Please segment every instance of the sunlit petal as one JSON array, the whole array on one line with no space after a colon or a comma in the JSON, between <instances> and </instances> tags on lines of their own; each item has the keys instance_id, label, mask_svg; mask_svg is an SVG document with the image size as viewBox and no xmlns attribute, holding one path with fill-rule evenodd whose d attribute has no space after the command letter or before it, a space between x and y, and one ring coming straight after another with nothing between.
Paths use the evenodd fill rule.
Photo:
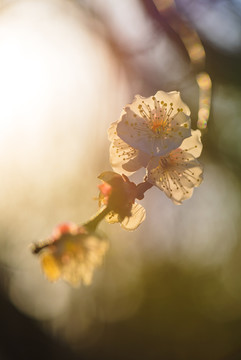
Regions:
<instances>
[{"instance_id":1,"label":"sunlit petal","mask_svg":"<svg viewBox=\"0 0 241 360\"><path fill-rule=\"evenodd\" d=\"M125 229L130 231L134 230L145 220L146 216L146 212L144 208L140 204L134 203L136 204L133 204L130 217L125 217L123 221L121 222L121 226Z\"/></svg>"},{"instance_id":2,"label":"sunlit petal","mask_svg":"<svg viewBox=\"0 0 241 360\"><path fill-rule=\"evenodd\" d=\"M190 116L190 110L188 106L183 102L180 96L180 92L174 91L166 93L167 92L162 91L158 91L154 96L155 97L157 101L162 102L168 104L172 103L172 106L174 113L178 113L178 109L182 109L184 113L185 114L189 116ZM138 107L142 102L143 101L152 108L153 106L153 96L151 96L146 98L139 95L136 95L133 102L126 106L129 106L132 111L138 114L139 114L139 109Z\"/></svg>"},{"instance_id":3,"label":"sunlit petal","mask_svg":"<svg viewBox=\"0 0 241 360\"><path fill-rule=\"evenodd\" d=\"M110 148L110 163L113 169L117 172L121 174L130 175L141 168L146 167L148 162L151 156L139 150L137 150L127 144L122 140L118 138L111 143Z\"/></svg>"},{"instance_id":4,"label":"sunlit petal","mask_svg":"<svg viewBox=\"0 0 241 360\"><path fill-rule=\"evenodd\" d=\"M203 147L201 140L201 131L199 130L191 130L191 136L185 139L184 140L180 147L183 151L187 152L197 158L199 157L202 151Z\"/></svg>"},{"instance_id":5,"label":"sunlit petal","mask_svg":"<svg viewBox=\"0 0 241 360\"><path fill-rule=\"evenodd\" d=\"M60 278L61 274L61 270L59 265L55 258L55 257L48 253L44 253L41 257L41 262L42 268L46 276L50 282L52 282L56 281Z\"/></svg>"}]
</instances>

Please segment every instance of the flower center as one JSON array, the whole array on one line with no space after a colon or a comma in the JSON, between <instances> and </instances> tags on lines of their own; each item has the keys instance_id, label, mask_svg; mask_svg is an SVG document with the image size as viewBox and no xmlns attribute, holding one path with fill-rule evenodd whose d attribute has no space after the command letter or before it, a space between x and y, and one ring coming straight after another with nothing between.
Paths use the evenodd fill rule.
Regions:
<instances>
[{"instance_id":1,"label":"flower center","mask_svg":"<svg viewBox=\"0 0 241 360\"><path fill-rule=\"evenodd\" d=\"M150 123L150 129L156 134L161 135L163 133L168 131L168 128L166 120L165 119L157 115L159 114L154 113L154 114L155 115L151 116Z\"/></svg>"},{"instance_id":2,"label":"flower center","mask_svg":"<svg viewBox=\"0 0 241 360\"><path fill-rule=\"evenodd\" d=\"M156 100L156 97L152 97L153 102L155 107L153 107L143 101L138 107L140 113L143 118L147 120L147 124L149 128L157 137L162 136L168 136L172 130L171 123L172 118L173 120L172 114L174 109L173 107L173 103L168 104L163 101ZM177 109L178 111L182 111L182 109Z\"/></svg>"}]
</instances>

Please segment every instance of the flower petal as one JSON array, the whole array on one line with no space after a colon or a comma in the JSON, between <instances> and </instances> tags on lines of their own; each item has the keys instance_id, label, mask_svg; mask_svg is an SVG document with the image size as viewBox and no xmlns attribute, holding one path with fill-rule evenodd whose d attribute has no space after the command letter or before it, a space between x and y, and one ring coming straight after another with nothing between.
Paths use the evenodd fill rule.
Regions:
<instances>
[{"instance_id":1,"label":"flower petal","mask_svg":"<svg viewBox=\"0 0 241 360\"><path fill-rule=\"evenodd\" d=\"M105 171L101 173L98 177L98 179L99 179L109 184L113 179L117 178L121 179L122 178L121 175L118 174L112 171Z\"/></svg>"},{"instance_id":2,"label":"flower petal","mask_svg":"<svg viewBox=\"0 0 241 360\"><path fill-rule=\"evenodd\" d=\"M110 146L110 163L114 171L118 172L118 173L127 175L128 176L143 167L146 167L148 162L151 156L147 154L135 149L127 144L119 138L113 141Z\"/></svg>"},{"instance_id":3,"label":"flower petal","mask_svg":"<svg viewBox=\"0 0 241 360\"><path fill-rule=\"evenodd\" d=\"M133 102L126 106L129 106L131 110L137 114L139 114L139 109L138 107L143 101L151 107L153 107L153 98L156 98L156 101L162 102L167 104L169 106L171 103L174 110L174 113L177 113L181 108L185 115L190 116L190 110L188 106L183 102L180 96L180 92L174 91L166 93L167 92L162 91L158 91L154 96L151 96L146 98L139 95L136 95Z\"/></svg>"},{"instance_id":4,"label":"flower petal","mask_svg":"<svg viewBox=\"0 0 241 360\"><path fill-rule=\"evenodd\" d=\"M42 268L48 280L51 282L57 281L60 277L61 275L61 271L58 262L55 258L55 257L50 254L46 253L45 253L41 255L41 262Z\"/></svg>"},{"instance_id":5,"label":"flower petal","mask_svg":"<svg viewBox=\"0 0 241 360\"><path fill-rule=\"evenodd\" d=\"M187 152L192 155L196 158L199 157L202 151L203 146L201 140L201 131L199 130L191 130L191 136L185 139L184 140L180 147L183 151Z\"/></svg>"},{"instance_id":6,"label":"flower petal","mask_svg":"<svg viewBox=\"0 0 241 360\"><path fill-rule=\"evenodd\" d=\"M128 176L140 169L142 167L146 167L150 157L149 155L141 151L137 150L130 146L121 139L119 137L116 132L117 122L112 123L108 131L109 138L112 142L110 146L110 162L112 167L116 172L120 174L124 174Z\"/></svg>"},{"instance_id":7,"label":"flower petal","mask_svg":"<svg viewBox=\"0 0 241 360\"><path fill-rule=\"evenodd\" d=\"M108 130L108 138L111 142L112 141L117 138L118 138L116 131L117 123L119 122L115 121L117 122L113 122L110 126Z\"/></svg>"},{"instance_id":8,"label":"flower petal","mask_svg":"<svg viewBox=\"0 0 241 360\"><path fill-rule=\"evenodd\" d=\"M74 287L78 287L81 282L86 285L90 285L92 281L93 275L95 268L101 265L105 254L108 248L108 243L104 240L90 235L85 238L83 243L79 244L79 247L75 249L72 253L67 253L68 257L63 258L62 262L62 266L61 277L70 284Z\"/></svg>"},{"instance_id":9,"label":"flower petal","mask_svg":"<svg viewBox=\"0 0 241 360\"><path fill-rule=\"evenodd\" d=\"M139 204L135 203L136 204L133 204L131 212L132 213L130 217L125 217L123 221L121 222L121 226L125 229L130 231L134 230L145 220L146 214L144 207Z\"/></svg>"},{"instance_id":10,"label":"flower petal","mask_svg":"<svg viewBox=\"0 0 241 360\"><path fill-rule=\"evenodd\" d=\"M147 181L156 186L164 192L176 204L181 204L183 200L185 200L191 197L193 192L193 187L196 187L200 185L202 181L202 177L203 169L201 164L190 154L180 149L175 149L177 150L172 151L168 156L159 158L159 165L156 164L157 159L153 159L149 162L147 170Z\"/></svg>"}]
</instances>

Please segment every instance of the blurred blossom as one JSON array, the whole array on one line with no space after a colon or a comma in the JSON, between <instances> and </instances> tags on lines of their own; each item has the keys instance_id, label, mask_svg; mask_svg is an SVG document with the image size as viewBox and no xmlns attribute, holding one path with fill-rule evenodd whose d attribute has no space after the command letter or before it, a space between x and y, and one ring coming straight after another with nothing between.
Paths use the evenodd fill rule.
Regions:
<instances>
[{"instance_id":1,"label":"blurred blossom","mask_svg":"<svg viewBox=\"0 0 241 360\"><path fill-rule=\"evenodd\" d=\"M46 244L38 246L38 243L33 250L35 252L40 252L40 260L44 272L49 281L53 282L61 278L75 287L81 284L87 285L91 284L95 268L101 265L105 254L108 248L108 243L96 233L89 232L85 227L70 223L66 223L60 225L54 229L52 236Z\"/></svg>"}]
</instances>

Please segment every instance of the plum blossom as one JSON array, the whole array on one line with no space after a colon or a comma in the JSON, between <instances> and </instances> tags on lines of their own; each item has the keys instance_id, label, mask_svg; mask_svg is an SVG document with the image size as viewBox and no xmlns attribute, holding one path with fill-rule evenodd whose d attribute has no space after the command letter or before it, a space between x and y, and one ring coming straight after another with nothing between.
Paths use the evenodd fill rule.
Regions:
<instances>
[{"instance_id":1,"label":"plum blossom","mask_svg":"<svg viewBox=\"0 0 241 360\"><path fill-rule=\"evenodd\" d=\"M119 222L124 229L129 230L134 230L144 221L145 217L145 209L139 204L135 203L135 198L142 198L142 195L138 192L139 188L124 175L120 175L114 172L108 171L99 175L99 177L103 182L99 187L100 191L99 200L99 205L105 205L109 210L105 220L110 223L115 223Z\"/></svg>"},{"instance_id":2,"label":"plum blossom","mask_svg":"<svg viewBox=\"0 0 241 360\"><path fill-rule=\"evenodd\" d=\"M132 104L126 106L121 114L120 120L112 123L108 131L109 140L111 141L110 152L110 162L113 169L120 174L130 175L143 167L147 169L147 173L145 181L156 186L163 191L176 204L181 204L183 200L190 198L193 192L193 188L200 185L202 178L203 168L196 158L200 156L202 150L201 137L200 131L194 131L190 129L190 111L186 104L182 102L179 92L174 92L166 93L162 91L158 91L155 96L147 98L143 98L137 94Z\"/></svg>"},{"instance_id":3,"label":"plum blossom","mask_svg":"<svg viewBox=\"0 0 241 360\"><path fill-rule=\"evenodd\" d=\"M117 151L116 154L121 155L126 155L129 160L133 159L136 164L141 164L145 162L143 153L152 156L163 156L180 146L183 140L191 135L190 124L190 111L187 105L181 100L180 93L175 91L167 93L159 91L153 96L146 98L137 95L132 103L126 106L122 112L120 120L113 124L109 132L109 137L112 142L111 158L114 156L113 152L115 147L119 148L125 146L122 142L117 142L118 137L120 139L132 149L123 148L121 152Z\"/></svg>"},{"instance_id":4,"label":"plum blossom","mask_svg":"<svg viewBox=\"0 0 241 360\"><path fill-rule=\"evenodd\" d=\"M44 243L36 244L33 250L34 253L39 253L42 268L47 278L50 282L55 282L61 278L75 287L77 287L82 283L86 285L91 284L95 268L101 265L105 254L108 248L108 243L95 232L90 232L83 226L79 226L73 223L64 223L55 228L50 239Z\"/></svg>"},{"instance_id":5,"label":"plum blossom","mask_svg":"<svg viewBox=\"0 0 241 360\"><path fill-rule=\"evenodd\" d=\"M202 150L201 135L200 130L192 131L191 137L185 139L182 143L180 147L161 157L152 157L147 166L147 175L146 180L160 189L176 204L181 204L183 200L189 199L192 195L194 187L199 186L202 180L203 167L196 158L200 156Z\"/></svg>"}]
</instances>

